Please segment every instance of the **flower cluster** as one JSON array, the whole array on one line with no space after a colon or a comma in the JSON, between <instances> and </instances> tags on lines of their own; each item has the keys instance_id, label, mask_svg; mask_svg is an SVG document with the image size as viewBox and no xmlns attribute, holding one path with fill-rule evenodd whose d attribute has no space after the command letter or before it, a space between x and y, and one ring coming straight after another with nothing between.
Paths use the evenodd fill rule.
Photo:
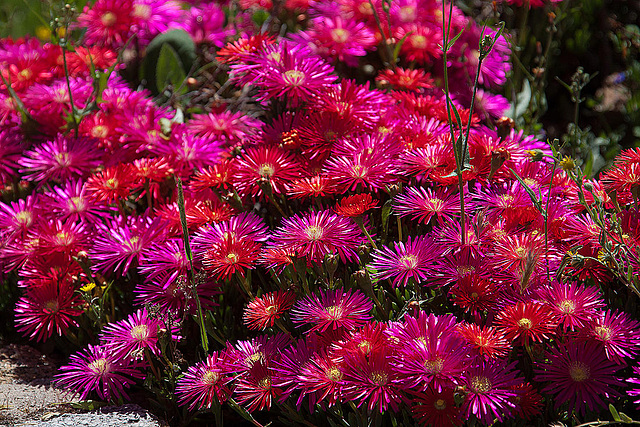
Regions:
<instances>
[{"instance_id":1,"label":"flower cluster","mask_svg":"<svg viewBox=\"0 0 640 427\"><path fill-rule=\"evenodd\" d=\"M30 39L0 42L0 63L6 84L0 88L0 177L7 202L0 203L0 266L4 273L16 272L22 294L15 307L16 327L27 337L41 341L94 323L99 343L74 354L58 375L58 383L81 396L117 401L144 377L189 411L218 411L226 401L252 412L281 408L289 416L315 416L322 411L385 417L402 412L421 425L461 425L470 418L483 425L542 416L548 406L580 418L591 416L626 394L639 395L638 379L624 382L640 350L640 323L624 311L621 294L637 299L640 270L639 150L625 150L599 182L586 181L574 163L560 158L554 146L494 122L508 106L505 99L488 91L504 84L510 66L507 40L498 37L479 70L479 40L496 32L482 29L455 7L443 19L452 36L465 29L447 54L452 99L442 94L442 2L287 1L279 13L269 1L240 1L233 25L216 2L185 8L176 2L98 0L77 17L88 47L66 50ZM214 95L210 104L177 109L178 96L160 107L146 90L133 90L118 74L108 75L97 89L92 73L114 65L117 51L135 38L138 49L169 28L185 29L227 82L209 87L218 75L199 74L189 84ZM302 32L276 36L256 31L254 16L262 9L307 20ZM376 53L389 65L388 47L397 47L398 63L381 67L365 82L348 78L344 67L357 67ZM198 360L196 329L203 345L209 333L220 345ZM243 99L226 107L218 98L228 85ZM482 88L474 93L466 82L477 73ZM105 313L103 302L111 298L111 313ZM191 92L194 105L202 97ZM462 127L448 118L459 116Z\"/></svg>"}]
</instances>

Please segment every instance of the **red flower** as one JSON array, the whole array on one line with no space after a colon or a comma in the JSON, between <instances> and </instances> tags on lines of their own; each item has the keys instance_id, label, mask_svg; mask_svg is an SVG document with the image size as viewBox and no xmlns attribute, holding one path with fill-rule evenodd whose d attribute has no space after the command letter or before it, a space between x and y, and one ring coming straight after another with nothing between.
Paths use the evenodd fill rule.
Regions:
<instances>
[{"instance_id":1,"label":"red flower","mask_svg":"<svg viewBox=\"0 0 640 427\"><path fill-rule=\"evenodd\" d=\"M377 206L377 201L373 201L371 194L365 193L367 194L358 194L341 199L334 209L337 214L347 217L356 217L361 215L365 212Z\"/></svg>"},{"instance_id":2,"label":"red flower","mask_svg":"<svg viewBox=\"0 0 640 427\"><path fill-rule=\"evenodd\" d=\"M243 319L249 329L259 329L263 330L274 325L275 321L281 317L293 304L295 300L295 294L290 292L279 291L266 294L260 297L256 298L249 302L244 312Z\"/></svg>"},{"instance_id":3,"label":"red flower","mask_svg":"<svg viewBox=\"0 0 640 427\"><path fill-rule=\"evenodd\" d=\"M553 338L557 324L554 316L546 305L541 304L537 302L530 301L525 303L520 302L514 305L508 306L498 315L497 324L505 330L507 337L511 340L519 339L522 344L529 343L533 341L541 342Z\"/></svg>"}]
</instances>

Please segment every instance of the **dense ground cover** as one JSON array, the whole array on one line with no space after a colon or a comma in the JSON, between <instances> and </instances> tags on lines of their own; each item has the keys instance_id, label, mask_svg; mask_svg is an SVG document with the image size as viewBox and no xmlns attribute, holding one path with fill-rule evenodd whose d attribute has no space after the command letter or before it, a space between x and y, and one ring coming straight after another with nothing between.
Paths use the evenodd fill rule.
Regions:
<instances>
[{"instance_id":1,"label":"dense ground cover","mask_svg":"<svg viewBox=\"0 0 640 427\"><path fill-rule=\"evenodd\" d=\"M636 305L640 292L640 149L627 147L605 168L611 153L632 142L635 58L627 56L639 47L630 25L612 39L627 50L610 85L621 95L611 109L619 114L621 137L607 139L579 118L593 74L579 68L557 82L571 102L569 123L555 134L542 123L552 82L548 68L562 45L557 36L577 21L565 2L494 3L490 9L435 1L254 1L198 3L142 0L99 0L84 7L51 4L51 19L41 16L40 36L0 40L0 178L4 184L0 212L2 296L18 332L34 342L54 343L49 349L72 353L56 378L83 399L143 402L173 423L217 422L239 415L251 423L284 422L311 425L579 424L597 419L628 420L638 404L640 329Z\"/></svg>"}]
</instances>

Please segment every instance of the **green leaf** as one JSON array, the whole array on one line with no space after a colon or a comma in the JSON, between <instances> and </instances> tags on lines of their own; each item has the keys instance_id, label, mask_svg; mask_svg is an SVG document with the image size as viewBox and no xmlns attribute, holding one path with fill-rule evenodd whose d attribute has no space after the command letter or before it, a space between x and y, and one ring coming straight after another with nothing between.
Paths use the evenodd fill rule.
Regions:
<instances>
[{"instance_id":1,"label":"green leaf","mask_svg":"<svg viewBox=\"0 0 640 427\"><path fill-rule=\"evenodd\" d=\"M167 86L171 85L175 91L181 87L186 77L186 73L183 65L175 49L168 44L163 44L161 48L158 60L156 64L156 88L158 93L162 93Z\"/></svg>"},{"instance_id":2,"label":"green leaf","mask_svg":"<svg viewBox=\"0 0 640 427\"><path fill-rule=\"evenodd\" d=\"M269 12L265 9L259 9L253 13L252 18L253 22L255 23L257 27L262 27L262 26L270 16Z\"/></svg>"},{"instance_id":3,"label":"green leaf","mask_svg":"<svg viewBox=\"0 0 640 427\"><path fill-rule=\"evenodd\" d=\"M88 411L92 411L97 409L106 405L108 403L104 402L91 400L85 400L87 401L73 402L70 404L72 408L82 410Z\"/></svg>"},{"instance_id":4,"label":"green leaf","mask_svg":"<svg viewBox=\"0 0 640 427\"><path fill-rule=\"evenodd\" d=\"M381 212L381 216L383 227L384 234L386 235L388 227L388 219L391 212L392 204L392 199L389 199L383 206Z\"/></svg>"},{"instance_id":5,"label":"green leaf","mask_svg":"<svg viewBox=\"0 0 640 427\"><path fill-rule=\"evenodd\" d=\"M181 30L173 30L156 36L147 47L144 59L142 64L140 77L145 81L145 85L155 95L157 95L166 88L166 84L172 84L175 91L181 85L187 75L195 67L197 58L195 44L187 32Z\"/></svg>"},{"instance_id":6,"label":"green leaf","mask_svg":"<svg viewBox=\"0 0 640 427\"><path fill-rule=\"evenodd\" d=\"M534 205L539 212L544 215L545 213L542 207L541 202L537 197L533 191L515 171L511 167L509 169L528 194Z\"/></svg>"},{"instance_id":7,"label":"green leaf","mask_svg":"<svg viewBox=\"0 0 640 427\"><path fill-rule=\"evenodd\" d=\"M454 44L460 37L463 34L464 30L463 28L461 31L448 42L446 47L447 51L447 52L452 48Z\"/></svg>"},{"instance_id":8,"label":"green leaf","mask_svg":"<svg viewBox=\"0 0 640 427\"><path fill-rule=\"evenodd\" d=\"M612 415L614 420L618 422L622 421L618 412L615 407L611 404L609 404L609 408L610 412Z\"/></svg>"},{"instance_id":9,"label":"green leaf","mask_svg":"<svg viewBox=\"0 0 640 427\"><path fill-rule=\"evenodd\" d=\"M626 424L630 424L634 423L634 420L625 414L621 412L619 413L620 421Z\"/></svg>"},{"instance_id":10,"label":"green leaf","mask_svg":"<svg viewBox=\"0 0 640 427\"><path fill-rule=\"evenodd\" d=\"M394 48L393 55L393 64L397 64L398 58L401 48L405 42L408 37L414 32L412 31L408 31L400 40L396 44Z\"/></svg>"}]
</instances>

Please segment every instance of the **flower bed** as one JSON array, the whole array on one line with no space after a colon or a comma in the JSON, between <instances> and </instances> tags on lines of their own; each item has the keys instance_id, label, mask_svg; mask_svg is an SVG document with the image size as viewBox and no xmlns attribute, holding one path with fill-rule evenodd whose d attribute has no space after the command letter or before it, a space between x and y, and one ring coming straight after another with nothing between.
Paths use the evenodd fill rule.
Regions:
<instances>
[{"instance_id":1,"label":"flower bed","mask_svg":"<svg viewBox=\"0 0 640 427\"><path fill-rule=\"evenodd\" d=\"M512 104L498 92L512 74L512 39L502 25L485 29L452 4L433 1L240 2L196 4L143 0L98 0L79 14L69 5L51 23L52 42L43 43L33 38L1 40L0 169L5 203L0 203L0 262L7 282L22 292L15 306L15 326L21 334L37 342L51 340L67 351L82 347L57 374L58 383L84 399L129 400L131 391L151 397L157 411L177 424L193 418L219 423L233 411L257 425L274 420L305 425L452 425L565 421L576 424L606 417L629 420L620 410L632 413L640 369L635 360L640 344L635 304L640 293L640 212L638 208L640 149L625 150L598 180L590 180L558 143L526 135L505 115Z\"/></svg>"}]
</instances>

